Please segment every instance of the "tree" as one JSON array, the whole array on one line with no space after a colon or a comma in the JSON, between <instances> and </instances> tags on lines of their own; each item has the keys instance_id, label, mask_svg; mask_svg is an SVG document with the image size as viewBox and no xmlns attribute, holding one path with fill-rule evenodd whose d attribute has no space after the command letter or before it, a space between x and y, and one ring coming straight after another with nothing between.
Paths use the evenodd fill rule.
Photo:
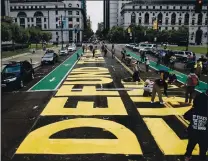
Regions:
<instances>
[{"instance_id":1,"label":"tree","mask_svg":"<svg viewBox=\"0 0 208 161\"><path fill-rule=\"evenodd\" d=\"M40 29L35 27L30 27L32 28L28 28L30 36L29 42L32 43L36 43L36 47L37 49L37 44L40 42L41 38L41 30Z\"/></svg>"},{"instance_id":2,"label":"tree","mask_svg":"<svg viewBox=\"0 0 208 161\"><path fill-rule=\"evenodd\" d=\"M12 37L11 28L10 30L10 25L8 23L4 22L2 22L1 25L1 35L2 41L10 41Z\"/></svg>"},{"instance_id":3,"label":"tree","mask_svg":"<svg viewBox=\"0 0 208 161\"><path fill-rule=\"evenodd\" d=\"M43 32L45 31L41 32L41 34L42 40L47 42L51 40L52 38L52 33L50 32Z\"/></svg>"},{"instance_id":4,"label":"tree","mask_svg":"<svg viewBox=\"0 0 208 161\"><path fill-rule=\"evenodd\" d=\"M29 31L21 27L20 28L21 37L19 37L16 41L17 43L21 43L22 44L22 48L23 48L23 44L24 44L28 43L30 36Z\"/></svg>"},{"instance_id":5,"label":"tree","mask_svg":"<svg viewBox=\"0 0 208 161\"><path fill-rule=\"evenodd\" d=\"M22 33L20 27L16 24L11 24L11 27L10 25L11 29L12 37L11 38L13 46L13 50L15 50L15 44L14 46L15 42L18 42L22 37Z\"/></svg>"},{"instance_id":6,"label":"tree","mask_svg":"<svg viewBox=\"0 0 208 161\"><path fill-rule=\"evenodd\" d=\"M114 42L120 43L125 41L124 32L123 28L121 27L113 26L115 27L112 27L108 34L108 36L107 36L110 41L114 43L116 43Z\"/></svg>"},{"instance_id":7,"label":"tree","mask_svg":"<svg viewBox=\"0 0 208 161\"><path fill-rule=\"evenodd\" d=\"M89 27L87 26L86 30L85 28L83 32L84 38L88 40L93 34L94 36L94 34L93 30Z\"/></svg>"}]
</instances>

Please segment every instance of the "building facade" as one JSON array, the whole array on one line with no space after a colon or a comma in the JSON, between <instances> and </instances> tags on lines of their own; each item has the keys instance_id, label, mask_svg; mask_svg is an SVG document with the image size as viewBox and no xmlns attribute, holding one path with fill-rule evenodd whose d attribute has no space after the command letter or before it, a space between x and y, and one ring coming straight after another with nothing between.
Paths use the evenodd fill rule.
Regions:
<instances>
[{"instance_id":1,"label":"building facade","mask_svg":"<svg viewBox=\"0 0 208 161\"><path fill-rule=\"evenodd\" d=\"M13 18L14 22L25 28L30 27L36 26L40 28L40 29L44 31L48 31L52 33L52 42L58 42L62 41L62 36L65 43L74 41L75 42L82 42L83 31L86 24L85 23L86 19L85 18L85 12L83 8L83 0L79 0L75 1L74 0L68 1L38 1L34 0L21 2L17 0L6 0L5 3L6 15ZM63 24L63 28L61 28L61 21ZM62 33L63 30L63 35Z\"/></svg>"},{"instance_id":2,"label":"building facade","mask_svg":"<svg viewBox=\"0 0 208 161\"><path fill-rule=\"evenodd\" d=\"M102 22L100 23L98 23L98 27L97 30L99 31L103 31L104 27L104 23Z\"/></svg>"},{"instance_id":3,"label":"building facade","mask_svg":"<svg viewBox=\"0 0 208 161\"><path fill-rule=\"evenodd\" d=\"M117 18L118 20L116 24L115 20L109 20L110 24L109 27L116 26L121 26L126 29L132 24L140 25L152 28L154 19L158 19L159 30L176 30L183 25L189 27L189 42L194 44L198 33L201 38L201 43L203 44L207 43L207 39L208 33L207 29L208 23L207 13L208 11L208 0L204 0L201 14L195 13L194 7L195 5L195 0L183 0L185 1L177 0L145 0L147 1L141 0L135 0L130 2L126 1L117 1L118 5L117 6L118 13ZM110 17L114 17L116 13L110 12ZM116 5L111 5L114 6Z\"/></svg>"}]
</instances>

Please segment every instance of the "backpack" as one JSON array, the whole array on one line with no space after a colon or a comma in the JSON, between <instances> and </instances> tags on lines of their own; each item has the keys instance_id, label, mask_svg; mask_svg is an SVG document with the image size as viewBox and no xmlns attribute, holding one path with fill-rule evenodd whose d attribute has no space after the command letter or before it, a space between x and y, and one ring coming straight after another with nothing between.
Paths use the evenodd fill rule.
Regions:
<instances>
[{"instance_id":1,"label":"backpack","mask_svg":"<svg viewBox=\"0 0 208 161\"><path fill-rule=\"evenodd\" d=\"M191 75L190 80L192 81L190 81L192 86L197 86L198 84L198 77L197 79L196 75Z\"/></svg>"}]
</instances>

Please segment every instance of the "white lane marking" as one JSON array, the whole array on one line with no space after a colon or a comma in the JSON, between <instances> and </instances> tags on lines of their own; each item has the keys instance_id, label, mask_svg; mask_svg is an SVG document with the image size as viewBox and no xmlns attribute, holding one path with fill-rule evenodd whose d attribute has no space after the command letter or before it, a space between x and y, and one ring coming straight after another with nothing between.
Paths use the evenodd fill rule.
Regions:
<instances>
[{"instance_id":1,"label":"white lane marking","mask_svg":"<svg viewBox=\"0 0 208 161\"><path fill-rule=\"evenodd\" d=\"M56 90L58 88L63 81L65 78L66 80L66 78L73 68L77 63L79 60L77 60L69 70L62 79L59 83L55 88Z\"/></svg>"},{"instance_id":2,"label":"white lane marking","mask_svg":"<svg viewBox=\"0 0 208 161\"><path fill-rule=\"evenodd\" d=\"M49 73L45 76L39 81L35 84L29 89L27 90L29 91L39 83L41 82L49 75L54 71L60 66L62 65L72 57L78 50L71 55L70 56L69 58L68 58L55 68Z\"/></svg>"},{"instance_id":3,"label":"white lane marking","mask_svg":"<svg viewBox=\"0 0 208 161\"><path fill-rule=\"evenodd\" d=\"M53 78L48 81L52 82L55 81L55 77L53 77Z\"/></svg>"},{"instance_id":4,"label":"white lane marking","mask_svg":"<svg viewBox=\"0 0 208 161\"><path fill-rule=\"evenodd\" d=\"M64 66L67 66L65 67L72 65L70 64L64 64Z\"/></svg>"}]
</instances>

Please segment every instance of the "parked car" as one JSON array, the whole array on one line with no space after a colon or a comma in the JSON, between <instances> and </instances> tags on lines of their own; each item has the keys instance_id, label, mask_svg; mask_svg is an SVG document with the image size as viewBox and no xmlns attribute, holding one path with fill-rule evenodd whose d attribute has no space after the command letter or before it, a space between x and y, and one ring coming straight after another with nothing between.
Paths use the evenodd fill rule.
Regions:
<instances>
[{"instance_id":1,"label":"parked car","mask_svg":"<svg viewBox=\"0 0 208 161\"><path fill-rule=\"evenodd\" d=\"M77 48L78 47L81 47L82 45L82 43L80 42L78 43L76 43Z\"/></svg>"},{"instance_id":2,"label":"parked car","mask_svg":"<svg viewBox=\"0 0 208 161\"><path fill-rule=\"evenodd\" d=\"M70 52L76 51L76 45L73 43L69 45L68 50Z\"/></svg>"},{"instance_id":3,"label":"parked car","mask_svg":"<svg viewBox=\"0 0 208 161\"><path fill-rule=\"evenodd\" d=\"M59 56L63 56L68 54L68 50L64 49L66 50L60 50L59 55Z\"/></svg>"},{"instance_id":4,"label":"parked car","mask_svg":"<svg viewBox=\"0 0 208 161\"><path fill-rule=\"evenodd\" d=\"M49 64L56 64L54 63L58 62L58 55L56 53L52 52L49 52L45 53L46 54L42 57L41 61L41 65L47 64L51 63Z\"/></svg>"},{"instance_id":5,"label":"parked car","mask_svg":"<svg viewBox=\"0 0 208 161\"><path fill-rule=\"evenodd\" d=\"M148 47L147 44L141 43L136 47L133 48L135 49L133 50L138 51L143 48Z\"/></svg>"},{"instance_id":6,"label":"parked car","mask_svg":"<svg viewBox=\"0 0 208 161\"><path fill-rule=\"evenodd\" d=\"M1 86L3 89L8 88L22 88L24 87L24 83L30 80L33 80L34 78L34 70L31 63L27 61L22 61L20 62L11 62L5 66L1 74L1 80L2 78L1 85Z\"/></svg>"},{"instance_id":7,"label":"parked car","mask_svg":"<svg viewBox=\"0 0 208 161\"><path fill-rule=\"evenodd\" d=\"M138 44L135 43L131 43L133 44L130 44L129 48L132 49L134 49L132 48Z\"/></svg>"},{"instance_id":8,"label":"parked car","mask_svg":"<svg viewBox=\"0 0 208 161\"><path fill-rule=\"evenodd\" d=\"M176 56L177 60L184 62L187 61L188 55L189 52L185 51L174 51L174 55Z\"/></svg>"}]
</instances>

